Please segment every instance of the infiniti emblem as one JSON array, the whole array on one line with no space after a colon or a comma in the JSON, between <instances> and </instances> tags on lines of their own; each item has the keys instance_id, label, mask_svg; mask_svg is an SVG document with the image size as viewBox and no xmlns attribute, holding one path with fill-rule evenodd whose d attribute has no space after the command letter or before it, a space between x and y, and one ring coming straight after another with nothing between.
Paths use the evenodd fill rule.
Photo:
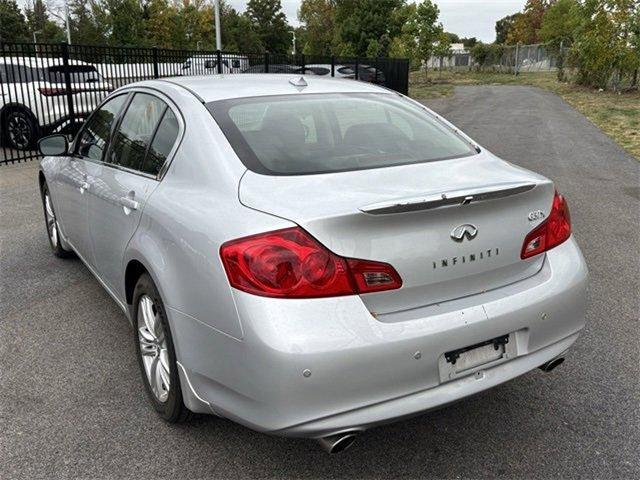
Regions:
<instances>
[{"instance_id":1,"label":"infiniti emblem","mask_svg":"<svg viewBox=\"0 0 640 480\"><path fill-rule=\"evenodd\" d=\"M471 224L463 224L456 227L451 231L450 235L453 240L458 242L462 242L465 237L469 240L471 240L476 237L478 231L477 227Z\"/></svg>"}]
</instances>

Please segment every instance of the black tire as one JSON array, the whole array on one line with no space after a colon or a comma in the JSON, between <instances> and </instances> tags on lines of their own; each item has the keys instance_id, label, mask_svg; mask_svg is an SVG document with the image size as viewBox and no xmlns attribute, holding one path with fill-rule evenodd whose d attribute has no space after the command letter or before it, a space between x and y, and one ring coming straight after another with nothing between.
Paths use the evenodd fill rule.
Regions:
<instances>
[{"instance_id":1,"label":"black tire","mask_svg":"<svg viewBox=\"0 0 640 480\"><path fill-rule=\"evenodd\" d=\"M35 119L31 113L23 109L18 108L14 108L3 114L2 119L2 124L6 145L14 149L21 150L31 150L35 149L39 138L39 128Z\"/></svg>"},{"instance_id":2,"label":"black tire","mask_svg":"<svg viewBox=\"0 0 640 480\"><path fill-rule=\"evenodd\" d=\"M153 281L148 274L144 273L139 278L134 289L133 298L133 319L135 347L141 374L147 395L153 406L160 416L169 423L181 423L191 418L192 412L184 405L177 366L174 346L163 302ZM140 299L144 296L150 297L153 303L154 311L163 328L166 341L169 360L169 371L170 385L167 399L162 402L158 400L151 387L145 368L141 351L140 332L138 325L138 319L140 314Z\"/></svg>"},{"instance_id":3,"label":"black tire","mask_svg":"<svg viewBox=\"0 0 640 480\"><path fill-rule=\"evenodd\" d=\"M58 225L53 204L46 181L42 184L41 195L42 200L44 217L48 240L54 255L60 258L65 258L74 257L74 252L64 249L61 244ZM47 211L47 197L49 200L49 204L53 218L53 222L51 222L50 217ZM53 233L53 229L55 229L55 236Z\"/></svg>"}]
</instances>

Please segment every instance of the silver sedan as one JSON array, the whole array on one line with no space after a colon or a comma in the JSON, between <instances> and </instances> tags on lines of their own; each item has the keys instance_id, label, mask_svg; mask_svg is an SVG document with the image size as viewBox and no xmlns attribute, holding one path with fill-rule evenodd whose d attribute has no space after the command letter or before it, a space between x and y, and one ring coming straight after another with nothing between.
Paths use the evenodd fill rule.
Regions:
<instances>
[{"instance_id":1,"label":"silver sedan","mask_svg":"<svg viewBox=\"0 0 640 480\"><path fill-rule=\"evenodd\" d=\"M48 235L55 256L78 255L131 320L143 380L152 406L169 423L184 420L192 412L214 414L268 433L317 439L330 453L346 449L360 432L375 425L423 412L487 389L539 367L548 372L560 364L584 326L587 268L572 232L567 202L550 180L499 159L435 113L404 96L376 86L349 80L273 75L225 75L146 81L114 91L87 121L71 144L61 135L40 140L43 158L39 175Z\"/></svg>"}]
</instances>

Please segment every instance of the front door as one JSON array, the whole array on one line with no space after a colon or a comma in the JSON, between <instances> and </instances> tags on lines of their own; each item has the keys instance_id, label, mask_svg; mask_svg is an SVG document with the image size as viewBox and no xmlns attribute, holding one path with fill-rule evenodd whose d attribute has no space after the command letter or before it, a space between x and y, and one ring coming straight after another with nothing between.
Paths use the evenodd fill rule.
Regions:
<instances>
[{"instance_id":1,"label":"front door","mask_svg":"<svg viewBox=\"0 0 640 480\"><path fill-rule=\"evenodd\" d=\"M77 252L88 264L92 264L92 251L89 238L88 219L88 199L93 186L93 174L95 170L96 162L101 162L108 146L112 128L118 115L126 100L127 95L119 95L107 101L97 110L93 114L83 126L78 136L71 155L65 159L57 178L56 205L65 237L71 244Z\"/></svg>"},{"instance_id":2,"label":"front door","mask_svg":"<svg viewBox=\"0 0 640 480\"><path fill-rule=\"evenodd\" d=\"M157 175L168 152L162 153L159 138L166 129L166 125L173 113L162 100L151 94L137 92L134 96L115 131L108 153L95 178L89 205L89 227L96 268L101 278L121 300L124 300L124 268L123 261L126 248L140 221L142 211L149 197L158 184Z\"/></svg>"}]
</instances>

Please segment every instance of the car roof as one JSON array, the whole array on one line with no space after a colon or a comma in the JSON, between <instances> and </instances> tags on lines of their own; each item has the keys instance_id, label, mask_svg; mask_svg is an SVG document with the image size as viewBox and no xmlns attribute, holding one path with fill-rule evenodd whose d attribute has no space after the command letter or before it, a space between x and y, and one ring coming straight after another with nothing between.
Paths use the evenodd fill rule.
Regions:
<instances>
[{"instance_id":1,"label":"car roof","mask_svg":"<svg viewBox=\"0 0 640 480\"><path fill-rule=\"evenodd\" d=\"M63 58L59 57L0 57L0 64L25 65L31 67L37 67L41 68L45 67L56 66L63 64ZM67 62L71 65L84 65L93 66L92 64L77 60L71 59Z\"/></svg>"},{"instance_id":2,"label":"car roof","mask_svg":"<svg viewBox=\"0 0 640 480\"><path fill-rule=\"evenodd\" d=\"M206 103L221 100L261 96L295 94L342 93L390 93L388 89L368 83L347 79L329 78L309 75L291 74L217 74L213 75L189 76L169 78L164 80L184 87L191 91ZM302 77L308 86L304 87L293 85ZM154 84L154 80L140 83L137 85Z\"/></svg>"}]
</instances>

